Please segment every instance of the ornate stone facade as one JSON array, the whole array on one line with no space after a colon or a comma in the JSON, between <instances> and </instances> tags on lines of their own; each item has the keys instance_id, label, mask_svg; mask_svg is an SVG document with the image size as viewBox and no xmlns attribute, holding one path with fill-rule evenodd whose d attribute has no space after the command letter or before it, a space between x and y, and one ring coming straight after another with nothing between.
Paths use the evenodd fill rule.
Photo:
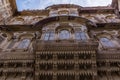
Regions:
<instances>
[{"instance_id":1,"label":"ornate stone facade","mask_svg":"<svg viewBox=\"0 0 120 80\"><path fill-rule=\"evenodd\" d=\"M108 7L90 7L92 8L78 6L76 5L65 4L49 6L44 10L27 11L17 12L14 1L4 0L0 0L0 1L4 1L7 5L11 4L11 6L3 11L10 14L6 16L2 16L6 13L2 14L1 13L0 36L0 80L120 80L120 21L118 9L117 7L116 9L117 1L114 0L112 5ZM5 6L1 5L1 12Z\"/></svg>"}]
</instances>

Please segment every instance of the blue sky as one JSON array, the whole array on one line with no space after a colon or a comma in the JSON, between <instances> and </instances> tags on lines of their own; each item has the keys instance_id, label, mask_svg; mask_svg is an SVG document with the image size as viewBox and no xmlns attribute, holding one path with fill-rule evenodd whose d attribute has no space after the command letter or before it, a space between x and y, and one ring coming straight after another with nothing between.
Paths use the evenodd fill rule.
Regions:
<instances>
[{"instance_id":1,"label":"blue sky","mask_svg":"<svg viewBox=\"0 0 120 80\"><path fill-rule=\"evenodd\" d=\"M84 7L97 6L106 6L110 4L111 4L112 0L16 0L17 5L18 9L18 11L26 10L30 9L29 10L39 9L43 9L47 7L48 6L55 4L74 4L79 5Z\"/></svg>"}]
</instances>

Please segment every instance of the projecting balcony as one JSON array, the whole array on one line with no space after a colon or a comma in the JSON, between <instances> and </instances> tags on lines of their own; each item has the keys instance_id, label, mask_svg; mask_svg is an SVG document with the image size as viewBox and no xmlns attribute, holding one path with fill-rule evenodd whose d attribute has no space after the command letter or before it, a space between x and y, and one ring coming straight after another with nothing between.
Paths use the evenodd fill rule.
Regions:
<instances>
[{"instance_id":1,"label":"projecting balcony","mask_svg":"<svg viewBox=\"0 0 120 80\"><path fill-rule=\"evenodd\" d=\"M97 54L98 60L103 60L104 58L104 62L106 60L108 60L112 62L118 62L120 58L120 51L101 51L101 53Z\"/></svg>"},{"instance_id":2,"label":"projecting balcony","mask_svg":"<svg viewBox=\"0 0 120 80\"><path fill-rule=\"evenodd\" d=\"M73 51L88 50L96 50L98 47L98 42L97 42L93 40L79 41L70 40L66 40L52 41L47 41L37 40L36 44L37 48L36 47L37 51L48 51L46 50L50 51L48 50L53 51L51 50L56 51L54 50L59 51Z\"/></svg>"},{"instance_id":3,"label":"projecting balcony","mask_svg":"<svg viewBox=\"0 0 120 80\"><path fill-rule=\"evenodd\" d=\"M3 72L33 72L34 70L30 68L24 68L20 67L22 68L4 68Z\"/></svg>"},{"instance_id":4,"label":"projecting balcony","mask_svg":"<svg viewBox=\"0 0 120 80\"><path fill-rule=\"evenodd\" d=\"M78 13L74 14L61 14L55 13L51 13L50 12L49 17L60 16L79 16L79 14Z\"/></svg>"},{"instance_id":5,"label":"projecting balcony","mask_svg":"<svg viewBox=\"0 0 120 80\"><path fill-rule=\"evenodd\" d=\"M79 61L71 60L56 60L58 61L52 60L47 61L43 60L38 60L37 63L41 64L45 64L49 63L53 64L54 63L60 64L61 63L66 63L75 64L76 63L81 64L85 63L86 64L90 64L94 62L93 60L77 60Z\"/></svg>"},{"instance_id":6,"label":"projecting balcony","mask_svg":"<svg viewBox=\"0 0 120 80\"><path fill-rule=\"evenodd\" d=\"M110 67L112 68L104 67L100 67L99 69L98 67L98 71L112 71L110 72L120 71L119 67Z\"/></svg>"},{"instance_id":7,"label":"projecting balcony","mask_svg":"<svg viewBox=\"0 0 120 80\"><path fill-rule=\"evenodd\" d=\"M1 52L0 59L5 59L14 60L18 60L22 59L27 60L25 59L30 60L34 59L34 57L32 53L26 52Z\"/></svg>"},{"instance_id":8,"label":"projecting balcony","mask_svg":"<svg viewBox=\"0 0 120 80\"><path fill-rule=\"evenodd\" d=\"M76 71L74 70L70 71L66 71L62 70L64 71L56 71L57 74L80 74L78 75L85 74L91 74L91 75L95 73L95 72L92 71L94 70L89 70L85 71L87 70L82 70L76 73ZM40 75L41 74L54 74L54 72L52 71L38 71Z\"/></svg>"}]
</instances>

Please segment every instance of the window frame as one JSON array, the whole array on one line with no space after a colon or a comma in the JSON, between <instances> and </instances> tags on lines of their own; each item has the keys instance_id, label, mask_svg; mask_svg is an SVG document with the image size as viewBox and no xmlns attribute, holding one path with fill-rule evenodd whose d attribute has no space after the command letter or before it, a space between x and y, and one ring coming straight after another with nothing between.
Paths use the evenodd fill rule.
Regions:
<instances>
[{"instance_id":1,"label":"window frame","mask_svg":"<svg viewBox=\"0 0 120 80\"><path fill-rule=\"evenodd\" d=\"M0 44L6 39L2 36L0 36Z\"/></svg>"},{"instance_id":2,"label":"window frame","mask_svg":"<svg viewBox=\"0 0 120 80\"><path fill-rule=\"evenodd\" d=\"M17 47L18 49L27 49L31 43L31 40L28 38L22 39L19 43ZM24 40L29 40L29 43L27 43L27 47L26 44L24 44L25 42L23 42ZM23 44L20 43L23 43ZM24 45L23 44L24 44Z\"/></svg>"},{"instance_id":3,"label":"window frame","mask_svg":"<svg viewBox=\"0 0 120 80\"><path fill-rule=\"evenodd\" d=\"M43 38L44 41L54 40L55 36L55 32L53 31L47 31L49 32L45 32Z\"/></svg>"},{"instance_id":4,"label":"window frame","mask_svg":"<svg viewBox=\"0 0 120 80\"><path fill-rule=\"evenodd\" d=\"M70 35L71 35L71 32L69 30L66 30L66 29L62 30L59 32L59 38L60 40L69 40L71 36ZM66 33L67 35L64 35L64 38L63 38L63 35L62 35L62 37L61 37L61 32L65 31L69 33ZM64 32L65 33L65 32ZM62 34L63 34L63 33Z\"/></svg>"},{"instance_id":5,"label":"window frame","mask_svg":"<svg viewBox=\"0 0 120 80\"><path fill-rule=\"evenodd\" d=\"M103 37L99 39L100 42L103 47L110 48L114 48L116 46L111 39L110 39L106 37ZM101 39L104 39L102 42ZM105 41L105 39L106 39L106 40Z\"/></svg>"},{"instance_id":6,"label":"window frame","mask_svg":"<svg viewBox=\"0 0 120 80\"><path fill-rule=\"evenodd\" d=\"M75 34L75 38L76 40L85 41L87 40L87 37L86 32L82 31L76 31ZM78 37L79 35L79 39ZM82 34L81 35L81 33L82 33ZM83 33L84 33L84 34L83 35Z\"/></svg>"}]
</instances>

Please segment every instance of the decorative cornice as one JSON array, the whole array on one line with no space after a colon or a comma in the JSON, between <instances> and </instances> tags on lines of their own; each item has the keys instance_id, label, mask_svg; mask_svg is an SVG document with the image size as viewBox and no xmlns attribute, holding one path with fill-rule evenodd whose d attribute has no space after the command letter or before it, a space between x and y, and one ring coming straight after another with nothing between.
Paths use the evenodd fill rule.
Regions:
<instances>
[{"instance_id":1,"label":"decorative cornice","mask_svg":"<svg viewBox=\"0 0 120 80\"><path fill-rule=\"evenodd\" d=\"M43 10L27 10L19 12L17 9L16 1L14 0L9 0L10 4L11 4L12 10L15 16L18 15L48 15L49 14L49 10L51 9L66 8L77 8L78 9L80 13L87 13L85 12L89 13L87 12L92 13L107 13L105 12L109 13L107 12L113 13L116 8L115 5L116 7L116 1L118 0L113 0L112 4L111 5L111 6L96 7L82 7L78 5L70 4L61 4L49 6L47 7Z\"/></svg>"}]
</instances>

